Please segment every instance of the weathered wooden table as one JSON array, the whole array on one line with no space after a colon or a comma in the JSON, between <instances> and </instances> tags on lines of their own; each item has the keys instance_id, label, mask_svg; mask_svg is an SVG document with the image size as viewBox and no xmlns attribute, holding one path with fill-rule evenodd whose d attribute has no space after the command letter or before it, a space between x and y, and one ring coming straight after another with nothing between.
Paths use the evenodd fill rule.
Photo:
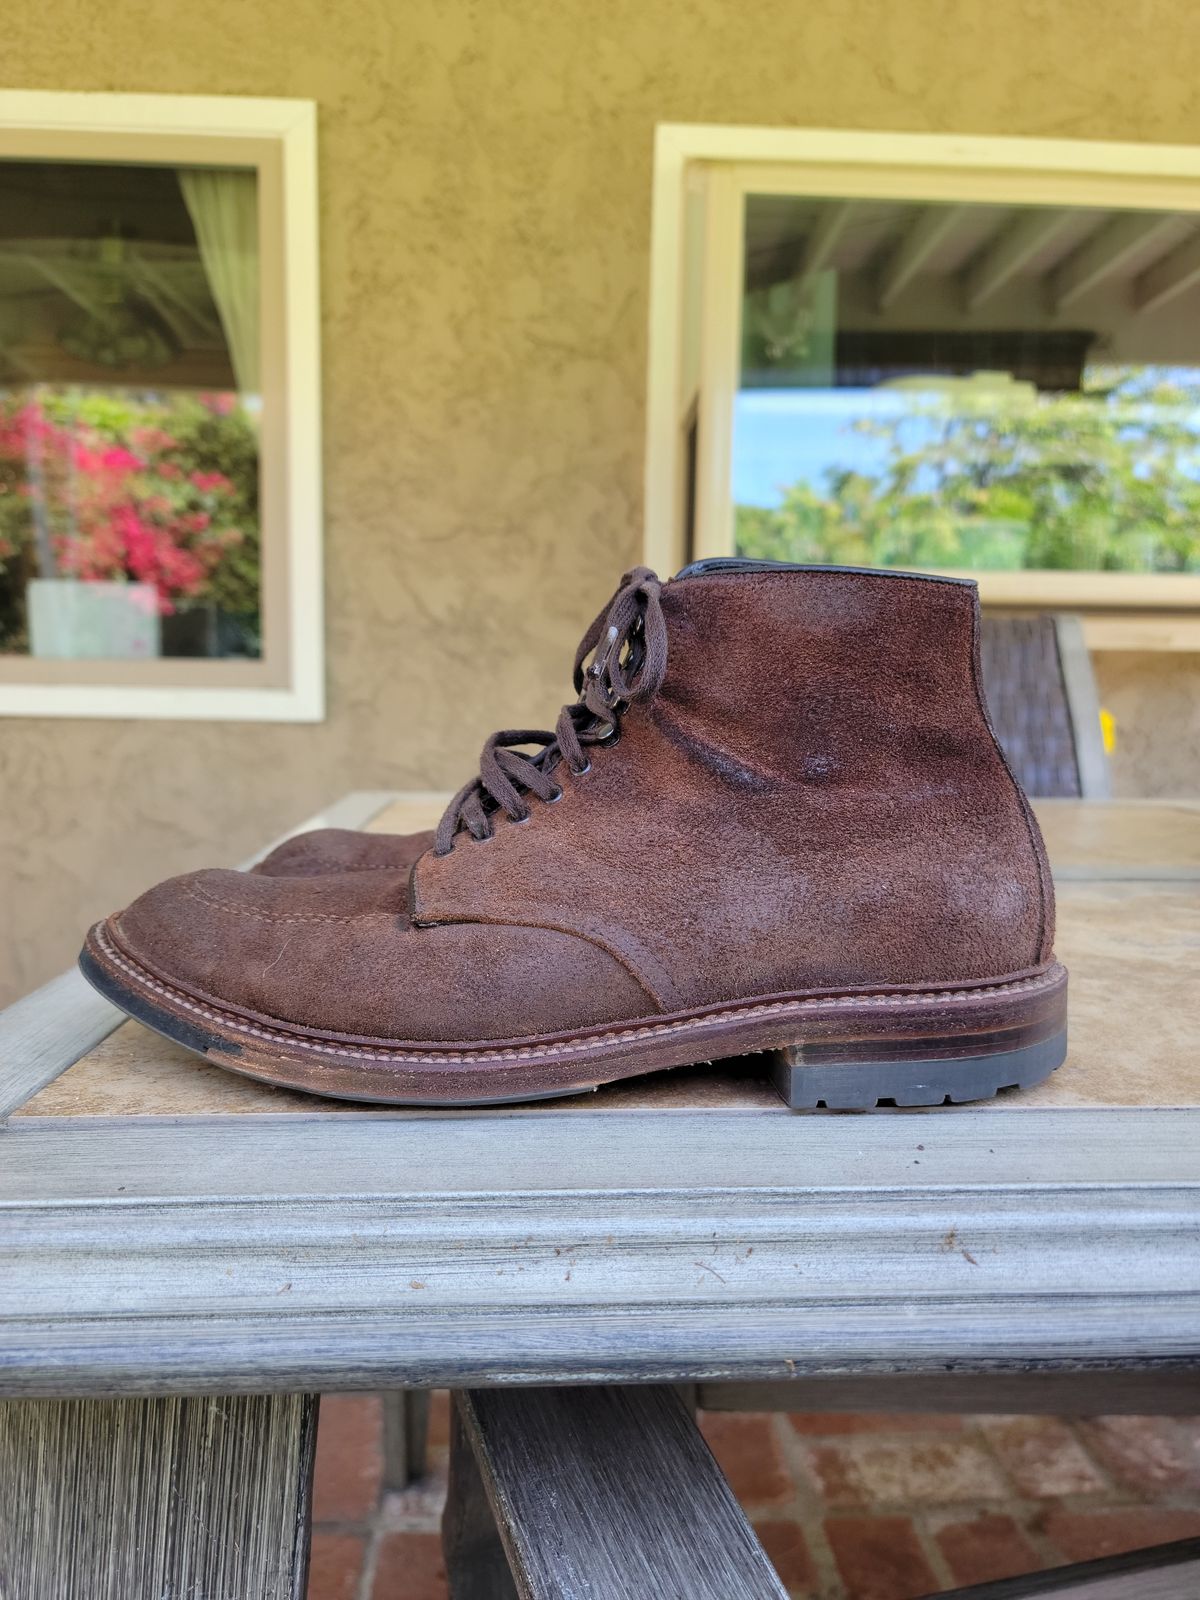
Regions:
<instances>
[{"instance_id":1,"label":"weathered wooden table","mask_svg":"<svg viewBox=\"0 0 1200 1600\"><path fill-rule=\"evenodd\" d=\"M0 1016L0 1299L0 1518L0 1592L29 1600L292 1595L301 1579L316 1392L362 1388L661 1383L692 1385L706 1406L1195 1411L1200 1388L1200 805L1047 801L1038 806L1059 887L1059 952L1071 970L1071 1049L1066 1065L1038 1090L970 1107L805 1116L785 1110L758 1059L664 1076L540 1106L446 1113L325 1102L229 1076L125 1021L70 974ZM355 795L318 820L400 831L432 823L439 798Z\"/></svg>"}]
</instances>

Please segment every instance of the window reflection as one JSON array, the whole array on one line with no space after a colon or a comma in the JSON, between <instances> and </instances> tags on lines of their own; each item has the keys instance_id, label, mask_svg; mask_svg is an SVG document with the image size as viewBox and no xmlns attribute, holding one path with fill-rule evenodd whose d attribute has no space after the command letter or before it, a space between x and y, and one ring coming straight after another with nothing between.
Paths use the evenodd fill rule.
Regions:
<instances>
[{"instance_id":1,"label":"window reflection","mask_svg":"<svg viewBox=\"0 0 1200 1600\"><path fill-rule=\"evenodd\" d=\"M50 658L135 660L160 656L257 657L261 652L259 481L259 305L256 180L252 172L12 161L0 166L0 652Z\"/></svg>"},{"instance_id":2,"label":"window reflection","mask_svg":"<svg viewBox=\"0 0 1200 1600\"><path fill-rule=\"evenodd\" d=\"M988 570L1026 569L1170 573L1200 572L1200 272L1184 270L1196 252L1197 220L1185 215L1098 213L1080 209L902 204L751 196L747 206L741 389L736 404L733 476L737 549L747 555L818 562Z\"/></svg>"}]
</instances>

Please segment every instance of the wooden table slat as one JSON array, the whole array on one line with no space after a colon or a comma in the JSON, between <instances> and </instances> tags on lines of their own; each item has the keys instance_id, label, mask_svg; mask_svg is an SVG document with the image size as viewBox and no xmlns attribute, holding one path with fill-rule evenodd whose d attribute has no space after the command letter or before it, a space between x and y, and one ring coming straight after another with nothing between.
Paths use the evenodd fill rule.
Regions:
<instances>
[{"instance_id":1,"label":"wooden table slat","mask_svg":"<svg viewBox=\"0 0 1200 1600\"><path fill-rule=\"evenodd\" d=\"M479 1390L456 1395L444 1545L453 1600L488 1600L506 1594L526 1600L643 1600L650 1594L713 1600L786 1600L787 1593L680 1397L671 1388L598 1388ZM483 1510L488 1506L500 1539L490 1549Z\"/></svg>"}]
</instances>

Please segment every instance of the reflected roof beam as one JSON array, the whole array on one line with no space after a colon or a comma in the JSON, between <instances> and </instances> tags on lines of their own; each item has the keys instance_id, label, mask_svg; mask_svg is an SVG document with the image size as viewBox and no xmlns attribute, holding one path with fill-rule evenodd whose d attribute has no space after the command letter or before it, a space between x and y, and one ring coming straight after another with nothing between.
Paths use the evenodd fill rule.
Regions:
<instances>
[{"instance_id":1,"label":"reflected roof beam","mask_svg":"<svg viewBox=\"0 0 1200 1600\"><path fill-rule=\"evenodd\" d=\"M797 281L803 283L829 265L854 211L854 202L844 201L822 207L815 225L806 241L796 274Z\"/></svg>"},{"instance_id":2,"label":"reflected roof beam","mask_svg":"<svg viewBox=\"0 0 1200 1600\"><path fill-rule=\"evenodd\" d=\"M1064 208L1042 208L1021 213L998 234L968 266L963 276L963 301L966 310L973 311L979 308L1020 272L1064 229L1072 214Z\"/></svg>"},{"instance_id":3,"label":"reflected roof beam","mask_svg":"<svg viewBox=\"0 0 1200 1600\"><path fill-rule=\"evenodd\" d=\"M44 256L32 253L20 254L13 252L13 258L37 272L57 290L68 298L89 316L101 316L105 308L100 295L89 292L79 273L74 277Z\"/></svg>"},{"instance_id":4,"label":"reflected roof beam","mask_svg":"<svg viewBox=\"0 0 1200 1600\"><path fill-rule=\"evenodd\" d=\"M879 311L886 310L918 274L926 263L959 222L966 208L959 206L932 206L923 209L900 240L892 254L885 264L876 284L876 306Z\"/></svg>"},{"instance_id":5,"label":"reflected roof beam","mask_svg":"<svg viewBox=\"0 0 1200 1600\"><path fill-rule=\"evenodd\" d=\"M1107 279L1122 271L1132 257L1153 242L1163 239L1177 227L1177 216L1148 213L1129 213L1112 218L1087 240L1049 277L1050 297L1054 311L1061 311Z\"/></svg>"},{"instance_id":6,"label":"reflected roof beam","mask_svg":"<svg viewBox=\"0 0 1200 1600\"><path fill-rule=\"evenodd\" d=\"M222 331L219 322L215 323L202 304L198 304L179 284L165 265L140 256L131 263L131 273L177 337L186 343L197 337L220 340Z\"/></svg>"},{"instance_id":7,"label":"reflected roof beam","mask_svg":"<svg viewBox=\"0 0 1200 1600\"><path fill-rule=\"evenodd\" d=\"M1188 239L1138 276L1134 284L1134 302L1139 313L1155 310L1200 282L1200 234Z\"/></svg>"}]
</instances>

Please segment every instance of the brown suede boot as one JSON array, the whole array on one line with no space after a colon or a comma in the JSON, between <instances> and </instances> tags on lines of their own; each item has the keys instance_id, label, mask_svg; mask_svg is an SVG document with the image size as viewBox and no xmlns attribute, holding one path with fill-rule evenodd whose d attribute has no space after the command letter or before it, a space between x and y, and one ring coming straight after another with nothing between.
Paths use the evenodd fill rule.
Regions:
<instances>
[{"instance_id":1,"label":"brown suede boot","mask_svg":"<svg viewBox=\"0 0 1200 1600\"><path fill-rule=\"evenodd\" d=\"M637 568L579 647L577 704L564 708L554 733L507 730L485 744L479 776L458 793L413 869L285 879L211 870L167 881L91 931L81 961L93 984L135 1016L224 1066L280 1084L359 1099L459 1103L550 1095L695 1061L792 1046L791 1103L852 1106L971 1099L1046 1076L1065 1054L1066 972L1052 959L1053 891L1036 823L994 740L978 685L978 594L970 582L858 570L701 561L667 584Z\"/></svg>"}]
</instances>

